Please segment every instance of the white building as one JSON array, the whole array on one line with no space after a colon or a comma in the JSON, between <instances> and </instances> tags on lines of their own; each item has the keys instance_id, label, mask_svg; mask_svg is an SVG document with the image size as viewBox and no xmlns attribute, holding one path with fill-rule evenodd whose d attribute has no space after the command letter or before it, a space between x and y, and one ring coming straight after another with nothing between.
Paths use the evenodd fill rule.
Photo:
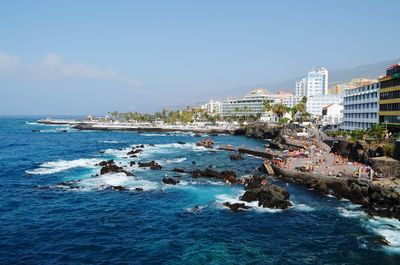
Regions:
<instances>
[{"instance_id":1,"label":"white building","mask_svg":"<svg viewBox=\"0 0 400 265\"><path fill-rule=\"evenodd\" d=\"M255 89L249 94L242 98L236 99L227 99L222 102L222 116L244 116L255 115L264 113L264 102L266 101L272 104L277 104L282 103L289 107L293 106L293 102L298 102L292 98L295 98L293 94L286 92L268 93L263 89Z\"/></svg>"},{"instance_id":2,"label":"white building","mask_svg":"<svg viewBox=\"0 0 400 265\"><path fill-rule=\"evenodd\" d=\"M343 112L344 106L340 104L334 103L333 103L323 107L322 112L322 125L330 125L336 127L342 122L343 116Z\"/></svg>"},{"instance_id":3,"label":"white building","mask_svg":"<svg viewBox=\"0 0 400 265\"><path fill-rule=\"evenodd\" d=\"M296 81L296 96L299 97L304 97L306 95L307 79L308 78L303 78L302 80L298 81Z\"/></svg>"},{"instance_id":4,"label":"white building","mask_svg":"<svg viewBox=\"0 0 400 265\"><path fill-rule=\"evenodd\" d=\"M307 100L306 107L306 111L313 115L314 117L317 116L322 116L322 109L327 106L334 103L341 104L342 104L343 100L343 96L341 95L313 95L315 96L308 97Z\"/></svg>"},{"instance_id":5,"label":"white building","mask_svg":"<svg viewBox=\"0 0 400 265\"><path fill-rule=\"evenodd\" d=\"M201 109L206 110L208 114L220 114L222 111L222 103L220 101L216 101L210 100L211 101L201 106Z\"/></svg>"},{"instance_id":6,"label":"white building","mask_svg":"<svg viewBox=\"0 0 400 265\"><path fill-rule=\"evenodd\" d=\"M379 83L374 83L353 89L351 89L346 91L344 97L344 113L343 122L340 128L346 130L365 129L369 129L374 124L379 122Z\"/></svg>"},{"instance_id":7,"label":"white building","mask_svg":"<svg viewBox=\"0 0 400 265\"><path fill-rule=\"evenodd\" d=\"M235 99L229 99L223 100L222 105L222 116L244 116L255 115L263 113L264 105L264 101L268 101L268 97L266 92L262 89L256 89L247 95L243 98Z\"/></svg>"},{"instance_id":8,"label":"white building","mask_svg":"<svg viewBox=\"0 0 400 265\"><path fill-rule=\"evenodd\" d=\"M328 95L328 70L325 68L317 68L319 69L314 69L309 72L308 73L306 77L301 80L296 82L296 96L301 97L305 96L309 97L313 96Z\"/></svg>"}]
</instances>

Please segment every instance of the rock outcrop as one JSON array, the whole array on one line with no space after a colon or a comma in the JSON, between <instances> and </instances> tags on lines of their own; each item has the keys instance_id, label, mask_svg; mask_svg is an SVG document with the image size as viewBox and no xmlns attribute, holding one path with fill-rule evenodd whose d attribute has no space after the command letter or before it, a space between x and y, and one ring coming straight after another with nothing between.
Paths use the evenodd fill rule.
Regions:
<instances>
[{"instance_id":1,"label":"rock outcrop","mask_svg":"<svg viewBox=\"0 0 400 265\"><path fill-rule=\"evenodd\" d=\"M233 211L236 212L242 210L250 209L252 207L247 206L243 203L232 203L227 202L223 203L223 205L229 208Z\"/></svg>"},{"instance_id":2,"label":"rock outcrop","mask_svg":"<svg viewBox=\"0 0 400 265\"><path fill-rule=\"evenodd\" d=\"M234 153L236 154L231 154L230 156L230 160L243 160L243 158L241 154L239 153Z\"/></svg>"},{"instance_id":3,"label":"rock outcrop","mask_svg":"<svg viewBox=\"0 0 400 265\"><path fill-rule=\"evenodd\" d=\"M175 185L181 182L179 181L178 177L173 177L175 178L163 178L162 181L164 184L173 185Z\"/></svg>"},{"instance_id":4,"label":"rock outcrop","mask_svg":"<svg viewBox=\"0 0 400 265\"><path fill-rule=\"evenodd\" d=\"M128 152L127 151L127 155L132 156L138 153L140 153L144 150L140 149L138 149L132 148L132 150Z\"/></svg>"},{"instance_id":5,"label":"rock outcrop","mask_svg":"<svg viewBox=\"0 0 400 265\"><path fill-rule=\"evenodd\" d=\"M258 206L260 206L275 209L286 209L291 206L289 199L289 193L284 189L276 185L267 183L265 184L259 186L261 187L247 189L245 193L240 197L240 200L248 202L258 201Z\"/></svg>"},{"instance_id":6,"label":"rock outcrop","mask_svg":"<svg viewBox=\"0 0 400 265\"><path fill-rule=\"evenodd\" d=\"M133 176L133 174L123 169L123 167L117 166L113 160L109 160L107 161L103 161L98 164L97 165L97 166L101 166L100 173L100 175L102 175L110 173L125 173L125 175L129 176Z\"/></svg>"},{"instance_id":7,"label":"rock outcrop","mask_svg":"<svg viewBox=\"0 0 400 265\"><path fill-rule=\"evenodd\" d=\"M183 168L174 168L170 171L174 172L181 173L186 173L186 170Z\"/></svg>"},{"instance_id":8,"label":"rock outcrop","mask_svg":"<svg viewBox=\"0 0 400 265\"><path fill-rule=\"evenodd\" d=\"M156 162L155 161L152 161L148 162L139 162L138 165L140 167L149 167L149 168L154 170L158 170L162 169L162 166Z\"/></svg>"},{"instance_id":9,"label":"rock outcrop","mask_svg":"<svg viewBox=\"0 0 400 265\"><path fill-rule=\"evenodd\" d=\"M203 177L206 178L213 178L221 180L230 182L231 183L235 183L237 182L236 177L236 173L233 171L229 170L225 170L220 172L209 167L203 170L199 169L197 169L192 171L191 173L193 178Z\"/></svg>"},{"instance_id":10,"label":"rock outcrop","mask_svg":"<svg viewBox=\"0 0 400 265\"><path fill-rule=\"evenodd\" d=\"M273 124L260 122L256 122L247 126L243 132L243 129L239 129L235 134L239 135L243 133L244 131L244 135L248 136L249 137L260 139L273 139L280 135L282 128L282 126L275 125Z\"/></svg>"}]
</instances>

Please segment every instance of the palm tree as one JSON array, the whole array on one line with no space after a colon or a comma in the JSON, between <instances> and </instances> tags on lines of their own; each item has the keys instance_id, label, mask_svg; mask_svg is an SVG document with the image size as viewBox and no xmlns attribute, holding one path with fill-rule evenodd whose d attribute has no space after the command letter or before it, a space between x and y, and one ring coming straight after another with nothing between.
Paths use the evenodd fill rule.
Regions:
<instances>
[{"instance_id":1,"label":"palm tree","mask_svg":"<svg viewBox=\"0 0 400 265\"><path fill-rule=\"evenodd\" d=\"M265 100L263 102L263 111L266 112L271 111L271 105L269 101Z\"/></svg>"},{"instance_id":2,"label":"palm tree","mask_svg":"<svg viewBox=\"0 0 400 265\"><path fill-rule=\"evenodd\" d=\"M287 112L287 108L284 104L280 103L272 105L272 112L276 114L280 120L281 117L282 118L283 115Z\"/></svg>"},{"instance_id":3,"label":"palm tree","mask_svg":"<svg viewBox=\"0 0 400 265\"><path fill-rule=\"evenodd\" d=\"M381 140L382 139L385 132L385 128L384 125L380 124L373 124L368 133L369 134L374 138L377 140Z\"/></svg>"},{"instance_id":4,"label":"palm tree","mask_svg":"<svg viewBox=\"0 0 400 265\"><path fill-rule=\"evenodd\" d=\"M113 112L108 112L113 120L119 119L118 118L119 113L116 111L111 111Z\"/></svg>"}]
</instances>

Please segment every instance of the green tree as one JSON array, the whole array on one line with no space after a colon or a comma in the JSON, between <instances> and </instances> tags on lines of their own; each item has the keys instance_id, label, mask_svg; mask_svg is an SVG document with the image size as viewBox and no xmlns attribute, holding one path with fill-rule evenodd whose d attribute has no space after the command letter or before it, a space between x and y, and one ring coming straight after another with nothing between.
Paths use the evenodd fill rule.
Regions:
<instances>
[{"instance_id":1,"label":"green tree","mask_svg":"<svg viewBox=\"0 0 400 265\"><path fill-rule=\"evenodd\" d=\"M280 103L272 105L272 112L276 114L280 120L281 117L282 118L283 115L287 112L287 108L284 104Z\"/></svg>"}]
</instances>

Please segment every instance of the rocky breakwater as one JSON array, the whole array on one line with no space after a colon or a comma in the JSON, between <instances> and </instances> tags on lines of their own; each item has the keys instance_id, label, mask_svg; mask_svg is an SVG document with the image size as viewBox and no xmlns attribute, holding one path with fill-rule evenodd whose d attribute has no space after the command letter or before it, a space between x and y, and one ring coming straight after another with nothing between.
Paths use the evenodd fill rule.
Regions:
<instances>
[{"instance_id":1,"label":"rocky breakwater","mask_svg":"<svg viewBox=\"0 0 400 265\"><path fill-rule=\"evenodd\" d=\"M273 165L272 166L278 177L286 181L303 185L312 190L325 195L330 194L339 199L343 198L347 199L356 204L361 205L366 212L372 215L400 219L400 180L378 179L380 180L370 180L348 177L333 177L315 173L301 172L295 170L283 169Z\"/></svg>"}]
</instances>

